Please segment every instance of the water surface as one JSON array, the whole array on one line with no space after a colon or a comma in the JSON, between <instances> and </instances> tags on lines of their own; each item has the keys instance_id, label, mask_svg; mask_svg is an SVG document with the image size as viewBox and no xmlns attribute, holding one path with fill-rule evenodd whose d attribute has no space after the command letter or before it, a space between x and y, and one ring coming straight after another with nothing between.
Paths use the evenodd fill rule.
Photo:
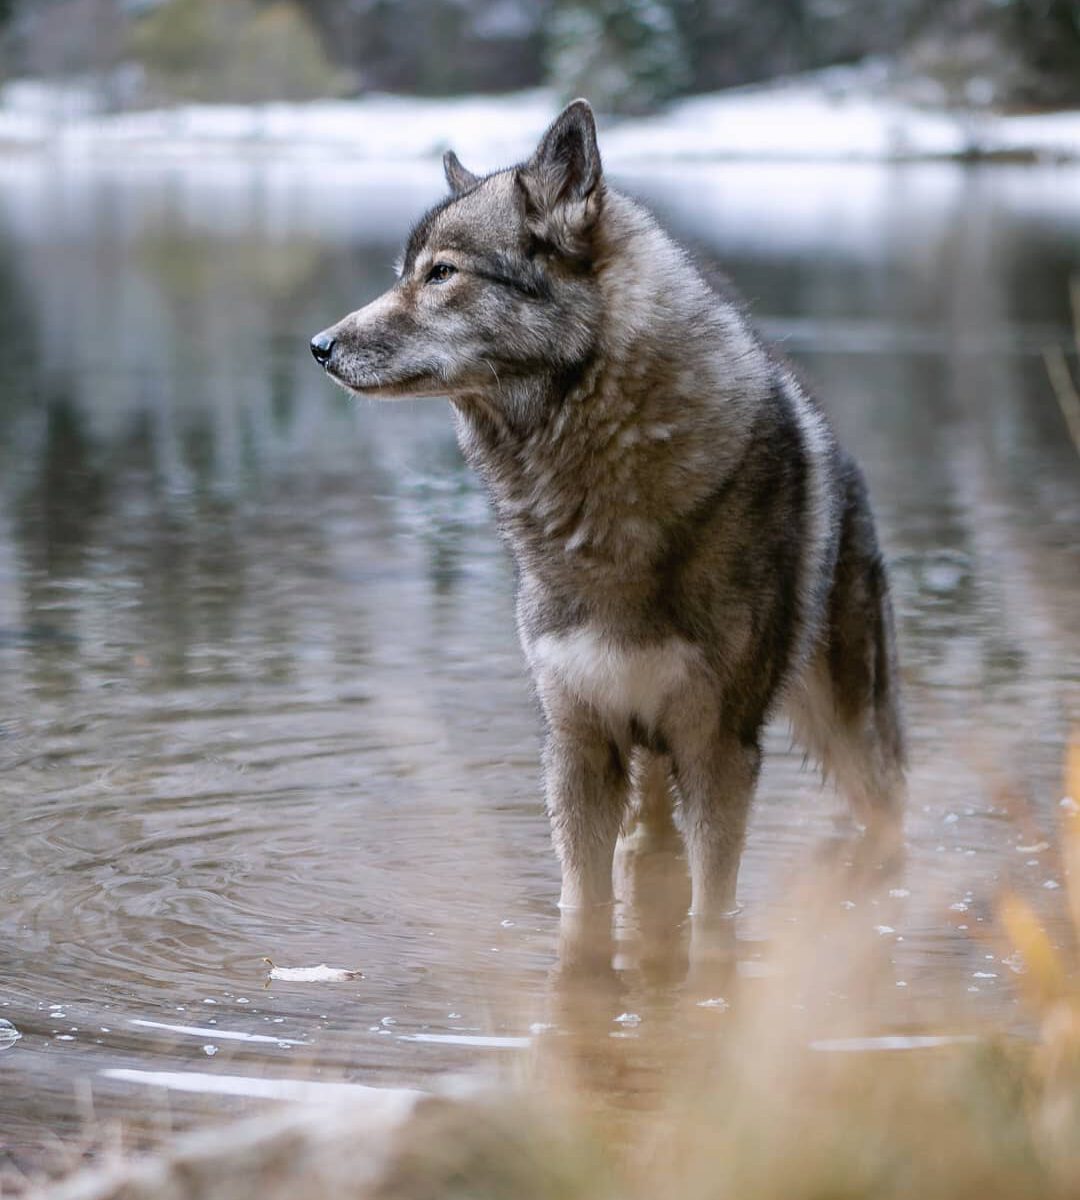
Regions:
<instances>
[{"instance_id":1,"label":"water surface","mask_svg":"<svg viewBox=\"0 0 1080 1200\"><path fill-rule=\"evenodd\" d=\"M120 1119L144 1137L225 1111L204 1095L203 1076L425 1087L449 1072L520 1055L540 1023L559 1023L557 872L538 795L538 724L513 631L511 574L476 482L461 465L445 403L356 404L334 389L309 360L306 337L382 291L409 221L441 191L438 168L320 172L270 165L60 167L34 158L0 166L0 1014L24 1035L0 1051L0 1155L29 1166L85 1119ZM873 1028L840 1032L883 1038L903 1029L1013 1019L1010 971L985 930L1001 887L1015 885L1050 912L1064 877L1052 851L1064 743L1079 706L1080 464L1045 377L1041 349L1069 341L1068 278L1080 268L1080 174L1072 170L730 166L625 177L679 233L726 270L816 388L867 474L893 575L913 749L909 861L891 896L849 900L846 919L880 930L888 994ZM738 953L747 977L767 968L770 930L799 919L789 880L821 859L851 857L839 802L807 772L775 729L741 879ZM681 985L677 971L652 976L633 957L618 961L609 1027L632 1047ZM267 982L266 956L284 966L334 965L364 972L350 983ZM168 1092L146 1080L185 1074L194 1090Z\"/></svg>"}]
</instances>

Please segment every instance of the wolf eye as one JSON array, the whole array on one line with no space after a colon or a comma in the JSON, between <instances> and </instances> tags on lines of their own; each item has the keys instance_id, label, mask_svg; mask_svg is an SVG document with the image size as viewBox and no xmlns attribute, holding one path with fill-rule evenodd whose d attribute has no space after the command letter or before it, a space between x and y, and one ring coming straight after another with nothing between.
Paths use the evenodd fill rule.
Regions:
<instances>
[{"instance_id":1,"label":"wolf eye","mask_svg":"<svg viewBox=\"0 0 1080 1200\"><path fill-rule=\"evenodd\" d=\"M456 273L456 268L450 264L444 263L437 263L428 271L425 281L429 283L443 283Z\"/></svg>"}]
</instances>

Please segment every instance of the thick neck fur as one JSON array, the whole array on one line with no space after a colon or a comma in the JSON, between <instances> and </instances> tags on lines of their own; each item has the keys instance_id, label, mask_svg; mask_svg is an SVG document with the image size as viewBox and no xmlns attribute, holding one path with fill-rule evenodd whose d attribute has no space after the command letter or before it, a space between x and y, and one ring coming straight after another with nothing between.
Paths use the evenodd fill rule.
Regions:
<instances>
[{"instance_id":1,"label":"thick neck fur","mask_svg":"<svg viewBox=\"0 0 1080 1200\"><path fill-rule=\"evenodd\" d=\"M737 463L752 429L755 406L770 387L749 329L710 290L685 255L637 204L608 190L596 235L594 265L600 307L591 354L573 377L544 372L499 382L490 392L455 398L459 438L464 454L485 481L525 583L559 591L585 590L597 602L608 588L624 591L638 572L642 577L664 541L666 528L717 490Z\"/></svg>"}]
</instances>

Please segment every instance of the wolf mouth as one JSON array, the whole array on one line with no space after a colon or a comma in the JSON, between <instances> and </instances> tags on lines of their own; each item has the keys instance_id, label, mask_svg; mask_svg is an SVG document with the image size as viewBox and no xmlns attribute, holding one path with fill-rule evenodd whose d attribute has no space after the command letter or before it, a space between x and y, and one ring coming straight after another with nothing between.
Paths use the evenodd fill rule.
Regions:
<instances>
[{"instance_id":1,"label":"wolf mouth","mask_svg":"<svg viewBox=\"0 0 1080 1200\"><path fill-rule=\"evenodd\" d=\"M366 395L372 393L392 391L399 392L415 387L419 388L427 381L434 377L428 373L415 373L405 376L358 382L347 378L327 365L324 369L327 375L347 391L357 395Z\"/></svg>"}]
</instances>

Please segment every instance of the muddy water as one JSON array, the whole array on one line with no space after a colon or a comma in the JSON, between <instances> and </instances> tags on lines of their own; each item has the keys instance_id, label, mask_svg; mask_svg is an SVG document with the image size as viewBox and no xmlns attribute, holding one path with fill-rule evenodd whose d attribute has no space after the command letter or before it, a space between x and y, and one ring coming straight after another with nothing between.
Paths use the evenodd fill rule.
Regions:
<instances>
[{"instance_id":1,"label":"muddy water","mask_svg":"<svg viewBox=\"0 0 1080 1200\"><path fill-rule=\"evenodd\" d=\"M538 727L512 628L511 575L475 481L463 470L442 403L355 404L333 389L308 359L306 337L383 289L406 225L440 190L435 166L396 174L244 165L88 168L76 173L25 160L0 168L0 1011L22 1036L0 1029L0 1155L33 1166L58 1134L120 1120L135 1136L235 1112L245 1101L213 1099L214 1086L251 1093L250 1079L427 1086L444 1073L516 1057L539 1023L573 1019L559 999L557 874L538 797ZM893 572L914 752L908 864L888 895L842 897L845 920L879 932L884 985L866 1034L1014 1019L1010 970L986 931L994 895L1011 882L1052 912L1063 878L1052 850L1063 744L1079 705L1080 465L1044 375L1042 347L1068 341L1067 279L1080 268L1080 176L1068 170L726 167L624 177L678 231L724 267L815 385L868 475ZM854 852L836 799L807 775L776 729L743 869L737 957L747 979L767 968L771 931L800 920L790 880L826 859L843 871ZM675 949L662 971L616 953L609 1025L630 1049L683 984L676 925L660 938ZM287 967L324 964L363 971L363 978L335 984L268 981L265 957Z\"/></svg>"}]
</instances>

